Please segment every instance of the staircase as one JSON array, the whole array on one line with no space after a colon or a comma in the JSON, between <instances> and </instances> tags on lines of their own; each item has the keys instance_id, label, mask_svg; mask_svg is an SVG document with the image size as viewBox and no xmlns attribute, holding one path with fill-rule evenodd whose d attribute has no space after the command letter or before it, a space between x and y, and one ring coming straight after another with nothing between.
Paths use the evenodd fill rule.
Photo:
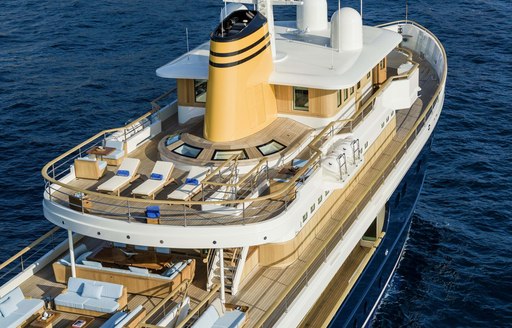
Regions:
<instances>
[{"instance_id":1,"label":"staircase","mask_svg":"<svg viewBox=\"0 0 512 328\"><path fill-rule=\"evenodd\" d=\"M237 293L249 247L245 247L241 248L231 248L223 250L224 274L224 284L226 292L228 292L233 295ZM220 275L221 271L220 264L220 253L219 249L210 249L207 259L207 268L208 272L207 279L207 290L209 291L214 284L221 284L221 280Z\"/></svg>"}]
</instances>

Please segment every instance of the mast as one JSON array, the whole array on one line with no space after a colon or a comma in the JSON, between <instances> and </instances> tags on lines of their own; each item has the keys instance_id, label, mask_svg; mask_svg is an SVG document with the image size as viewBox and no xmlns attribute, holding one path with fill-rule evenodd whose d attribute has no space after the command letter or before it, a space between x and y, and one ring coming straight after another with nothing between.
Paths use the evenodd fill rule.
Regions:
<instances>
[{"instance_id":1,"label":"mast","mask_svg":"<svg viewBox=\"0 0 512 328\"><path fill-rule=\"evenodd\" d=\"M276 50L275 39L274 26L273 5L273 1L271 0L257 0L257 10L267 18L268 29L269 31L271 42L272 58L275 59L276 57Z\"/></svg>"}]
</instances>

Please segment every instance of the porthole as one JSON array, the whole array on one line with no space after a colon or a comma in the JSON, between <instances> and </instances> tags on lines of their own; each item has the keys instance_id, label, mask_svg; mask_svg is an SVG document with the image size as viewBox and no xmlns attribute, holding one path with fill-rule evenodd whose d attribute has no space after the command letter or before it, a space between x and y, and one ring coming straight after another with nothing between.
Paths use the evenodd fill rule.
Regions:
<instances>
[{"instance_id":1,"label":"porthole","mask_svg":"<svg viewBox=\"0 0 512 328\"><path fill-rule=\"evenodd\" d=\"M302 220L303 220L304 223L308 218L308 213L306 212L303 216Z\"/></svg>"},{"instance_id":2,"label":"porthole","mask_svg":"<svg viewBox=\"0 0 512 328\"><path fill-rule=\"evenodd\" d=\"M320 205L323 199L323 198L322 194L318 199L318 205Z\"/></svg>"},{"instance_id":3,"label":"porthole","mask_svg":"<svg viewBox=\"0 0 512 328\"><path fill-rule=\"evenodd\" d=\"M385 123L383 121L381 124L381 128L384 128Z\"/></svg>"},{"instance_id":4,"label":"porthole","mask_svg":"<svg viewBox=\"0 0 512 328\"><path fill-rule=\"evenodd\" d=\"M313 204L310 209L311 215L315 210L315 204Z\"/></svg>"}]
</instances>

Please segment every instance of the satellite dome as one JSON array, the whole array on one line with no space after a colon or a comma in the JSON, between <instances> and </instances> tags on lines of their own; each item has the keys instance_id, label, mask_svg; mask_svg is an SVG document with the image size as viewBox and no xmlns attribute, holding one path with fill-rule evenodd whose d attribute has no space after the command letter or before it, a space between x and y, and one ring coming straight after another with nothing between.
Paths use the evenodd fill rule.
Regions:
<instances>
[{"instance_id":1,"label":"satellite dome","mask_svg":"<svg viewBox=\"0 0 512 328\"><path fill-rule=\"evenodd\" d=\"M344 7L334 13L331 18L331 47L339 50L340 51L347 51L358 50L362 48L363 44L362 19L360 14L355 9L348 7Z\"/></svg>"},{"instance_id":2,"label":"satellite dome","mask_svg":"<svg viewBox=\"0 0 512 328\"><path fill-rule=\"evenodd\" d=\"M303 4L297 6L297 28L302 31L320 31L328 29L327 8L327 0L302 0Z\"/></svg>"}]
</instances>

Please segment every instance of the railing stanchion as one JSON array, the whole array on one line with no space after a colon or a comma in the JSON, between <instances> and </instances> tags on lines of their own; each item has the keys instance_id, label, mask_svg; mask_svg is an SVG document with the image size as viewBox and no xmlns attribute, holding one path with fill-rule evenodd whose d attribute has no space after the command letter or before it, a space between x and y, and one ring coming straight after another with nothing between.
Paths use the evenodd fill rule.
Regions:
<instances>
[{"instance_id":1,"label":"railing stanchion","mask_svg":"<svg viewBox=\"0 0 512 328\"><path fill-rule=\"evenodd\" d=\"M183 209L184 219L185 227L187 227L187 217L186 208L187 208L186 204L183 204Z\"/></svg>"},{"instance_id":2,"label":"railing stanchion","mask_svg":"<svg viewBox=\"0 0 512 328\"><path fill-rule=\"evenodd\" d=\"M24 266L23 255L20 256L21 268L23 272L24 270Z\"/></svg>"},{"instance_id":3,"label":"railing stanchion","mask_svg":"<svg viewBox=\"0 0 512 328\"><path fill-rule=\"evenodd\" d=\"M131 222L131 210L129 201L127 201L127 205L128 217L127 216L128 222Z\"/></svg>"}]
</instances>

